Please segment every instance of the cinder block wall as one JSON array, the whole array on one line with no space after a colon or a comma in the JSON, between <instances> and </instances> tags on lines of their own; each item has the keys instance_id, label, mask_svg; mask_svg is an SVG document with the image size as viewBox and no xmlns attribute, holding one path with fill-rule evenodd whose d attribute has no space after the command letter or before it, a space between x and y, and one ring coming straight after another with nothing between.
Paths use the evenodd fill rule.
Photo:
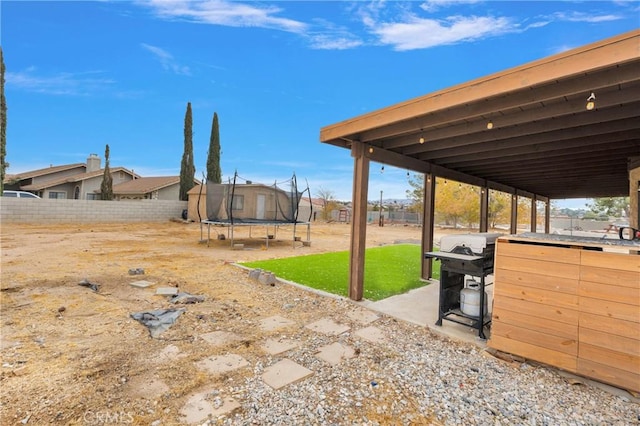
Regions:
<instances>
[{"instance_id":1,"label":"cinder block wall","mask_svg":"<svg viewBox=\"0 0 640 426\"><path fill-rule=\"evenodd\" d=\"M187 201L147 200L116 201L82 200L54 199L24 199L0 197L0 220L3 224L8 223L82 223L135 222L159 222L181 217L183 210L187 209Z\"/></svg>"}]
</instances>

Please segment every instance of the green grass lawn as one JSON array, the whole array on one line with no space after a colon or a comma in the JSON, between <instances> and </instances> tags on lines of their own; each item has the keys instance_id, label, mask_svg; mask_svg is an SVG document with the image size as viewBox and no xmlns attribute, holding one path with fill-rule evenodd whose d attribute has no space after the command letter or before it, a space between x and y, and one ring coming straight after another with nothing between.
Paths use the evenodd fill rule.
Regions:
<instances>
[{"instance_id":1,"label":"green grass lawn","mask_svg":"<svg viewBox=\"0 0 640 426\"><path fill-rule=\"evenodd\" d=\"M420 245L400 244L367 249L365 259L364 298L376 301L426 285L424 281L420 281L420 264L422 257ZM252 268L258 268L272 272L280 278L298 283L306 286L342 296L348 296L349 251L337 252L243 263L242 265ZM439 262L435 261L434 266L434 278L439 278Z\"/></svg>"}]
</instances>

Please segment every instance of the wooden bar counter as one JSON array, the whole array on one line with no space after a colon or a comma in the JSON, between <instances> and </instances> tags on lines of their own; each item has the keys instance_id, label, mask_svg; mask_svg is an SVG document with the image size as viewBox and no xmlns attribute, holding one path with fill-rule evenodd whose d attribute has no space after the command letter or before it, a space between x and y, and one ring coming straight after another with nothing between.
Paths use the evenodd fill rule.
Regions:
<instances>
[{"instance_id":1,"label":"wooden bar counter","mask_svg":"<svg viewBox=\"0 0 640 426\"><path fill-rule=\"evenodd\" d=\"M496 249L494 275L494 296L491 337L487 346L501 351L514 354L636 392L640 392L640 254L640 241L634 241L528 233L498 238Z\"/></svg>"}]
</instances>

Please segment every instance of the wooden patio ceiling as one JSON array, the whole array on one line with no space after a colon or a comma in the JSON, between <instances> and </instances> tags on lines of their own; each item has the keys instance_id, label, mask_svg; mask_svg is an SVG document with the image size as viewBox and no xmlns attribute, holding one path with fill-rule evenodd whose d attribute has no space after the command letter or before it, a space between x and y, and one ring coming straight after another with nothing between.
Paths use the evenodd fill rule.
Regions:
<instances>
[{"instance_id":1,"label":"wooden patio ceiling","mask_svg":"<svg viewBox=\"0 0 640 426\"><path fill-rule=\"evenodd\" d=\"M320 135L321 142L350 149L354 141L363 142L367 156L373 161L508 192L553 199L630 195L628 165L631 158L640 156L640 29L602 41L417 98L322 128ZM595 109L586 110L587 99L593 93L595 97ZM493 125L492 130L487 128L490 121Z\"/></svg>"}]
</instances>

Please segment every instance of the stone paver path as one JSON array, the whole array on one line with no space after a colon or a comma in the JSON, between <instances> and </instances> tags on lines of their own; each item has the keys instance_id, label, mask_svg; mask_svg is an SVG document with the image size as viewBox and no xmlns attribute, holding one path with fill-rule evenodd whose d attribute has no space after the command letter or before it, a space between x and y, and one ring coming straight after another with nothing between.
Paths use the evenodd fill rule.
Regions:
<instances>
[{"instance_id":1,"label":"stone paver path","mask_svg":"<svg viewBox=\"0 0 640 426\"><path fill-rule=\"evenodd\" d=\"M349 359L355 356L355 350L349 346L345 346L337 342L330 345L324 346L320 348L318 353L316 356L332 365L336 365L346 359Z\"/></svg>"},{"instance_id":2,"label":"stone paver path","mask_svg":"<svg viewBox=\"0 0 640 426\"><path fill-rule=\"evenodd\" d=\"M349 326L335 322L332 318L323 318L319 320L305 326L307 328L314 331L329 335L338 335L350 330Z\"/></svg>"},{"instance_id":3,"label":"stone paver path","mask_svg":"<svg viewBox=\"0 0 640 426\"><path fill-rule=\"evenodd\" d=\"M277 390L287 385L304 379L314 374L314 372L288 359L284 359L271 366L266 368L262 376L264 382L268 385Z\"/></svg>"}]
</instances>

